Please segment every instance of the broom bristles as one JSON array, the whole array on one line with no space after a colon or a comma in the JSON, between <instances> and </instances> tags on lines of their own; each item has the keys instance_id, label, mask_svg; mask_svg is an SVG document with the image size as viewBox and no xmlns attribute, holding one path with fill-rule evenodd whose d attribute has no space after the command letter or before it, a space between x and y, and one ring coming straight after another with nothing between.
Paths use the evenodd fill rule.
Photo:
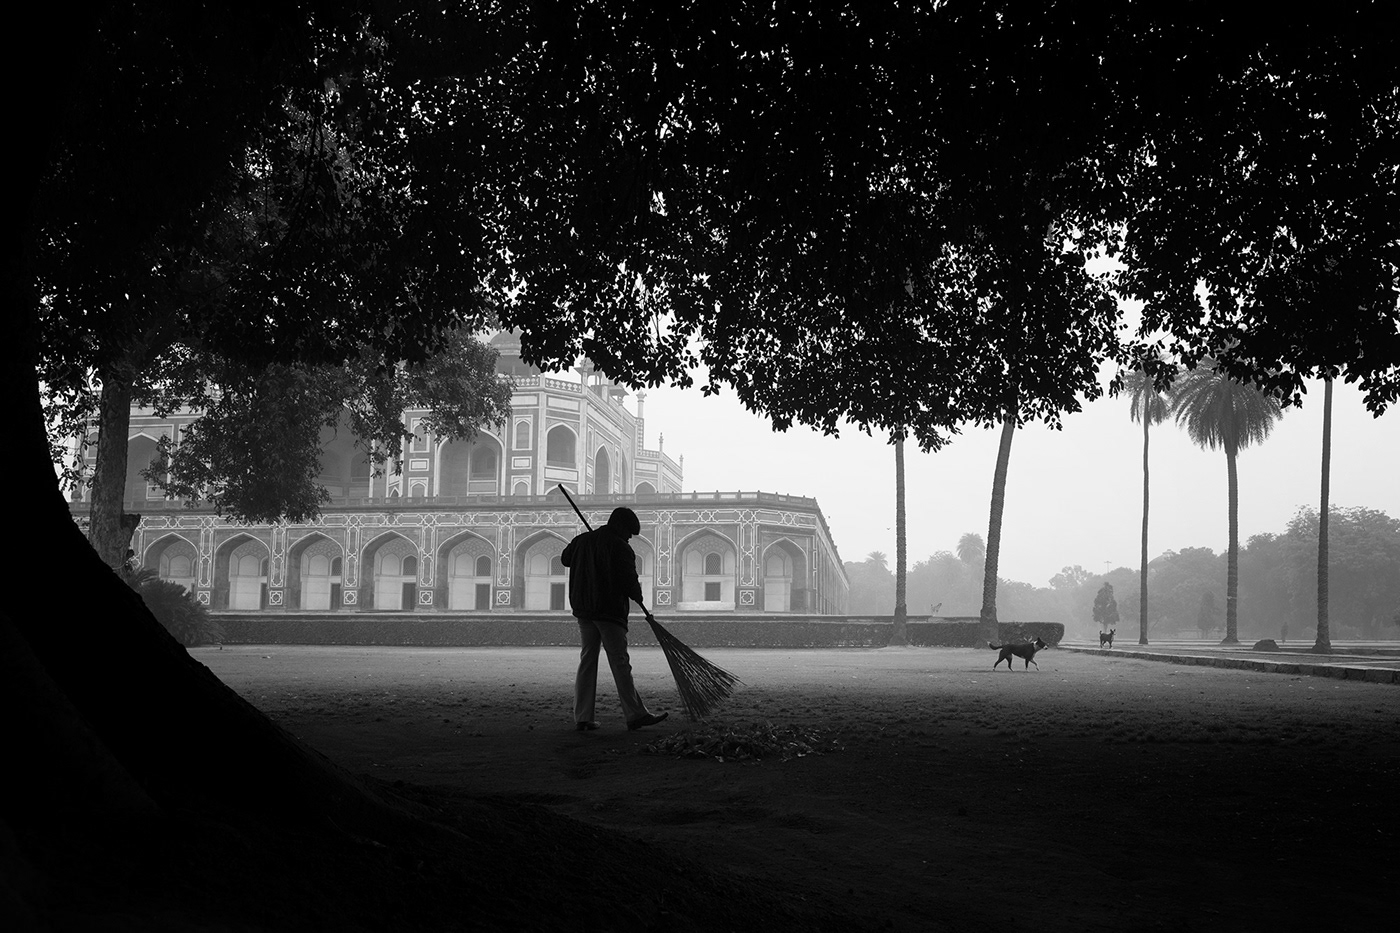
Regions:
<instances>
[{"instance_id":1,"label":"broom bristles","mask_svg":"<svg viewBox=\"0 0 1400 933\"><path fill-rule=\"evenodd\" d=\"M743 682L735 675L708 661L677 638L652 617L648 616L648 621L668 663L678 688L686 718L693 722L709 717L721 702L732 696L735 685Z\"/></svg>"}]
</instances>

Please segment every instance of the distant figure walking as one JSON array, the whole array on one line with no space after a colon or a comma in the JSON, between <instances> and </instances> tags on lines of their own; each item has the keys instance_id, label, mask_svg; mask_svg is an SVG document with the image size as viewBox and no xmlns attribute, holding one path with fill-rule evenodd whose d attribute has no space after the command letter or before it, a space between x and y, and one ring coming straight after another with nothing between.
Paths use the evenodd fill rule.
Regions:
<instances>
[{"instance_id":1,"label":"distant figure walking","mask_svg":"<svg viewBox=\"0 0 1400 933\"><path fill-rule=\"evenodd\" d=\"M627 644L629 600L643 602L635 556L627 540L640 533L640 521L632 509L621 507L614 509L604 527L577 535L564 549L560 561L570 569L569 588L570 606L580 628L582 647L575 685L575 728L581 732L599 728L595 716L597 669L600 649L606 651L628 728L632 730L662 722L669 714L651 714L637 692L632 675Z\"/></svg>"}]
</instances>

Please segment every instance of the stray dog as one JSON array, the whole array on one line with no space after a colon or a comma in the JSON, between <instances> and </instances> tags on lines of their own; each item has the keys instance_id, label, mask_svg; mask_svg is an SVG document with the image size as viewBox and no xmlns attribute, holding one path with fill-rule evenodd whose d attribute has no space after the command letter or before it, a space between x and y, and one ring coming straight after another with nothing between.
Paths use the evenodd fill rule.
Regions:
<instances>
[{"instance_id":1,"label":"stray dog","mask_svg":"<svg viewBox=\"0 0 1400 933\"><path fill-rule=\"evenodd\" d=\"M1110 629L1108 632L1099 634L1100 644L1101 648L1107 647L1111 649L1116 629Z\"/></svg>"},{"instance_id":2,"label":"stray dog","mask_svg":"<svg viewBox=\"0 0 1400 933\"><path fill-rule=\"evenodd\" d=\"M1012 669L1011 660L1013 656L1023 659L1027 670L1031 664L1039 665L1034 660L1034 655L1040 650L1049 647L1041 638L1036 637L1032 642L1020 644L996 645L989 642L989 648L1000 651L998 659L994 664L994 671L1003 660L1008 664L1008 670Z\"/></svg>"}]
</instances>

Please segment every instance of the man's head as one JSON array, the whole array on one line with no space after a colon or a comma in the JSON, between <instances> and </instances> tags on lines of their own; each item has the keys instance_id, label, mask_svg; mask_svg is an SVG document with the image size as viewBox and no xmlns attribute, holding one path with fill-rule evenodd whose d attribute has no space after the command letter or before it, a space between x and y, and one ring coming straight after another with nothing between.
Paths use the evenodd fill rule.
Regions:
<instances>
[{"instance_id":1,"label":"man's head","mask_svg":"<svg viewBox=\"0 0 1400 933\"><path fill-rule=\"evenodd\" d=\"M640 534L640 522L638 517L632 509L625 507L619 507L614 509L609 518L606 526L615 533L621 535L625 538Z\"/></svg>"}]
</instances>

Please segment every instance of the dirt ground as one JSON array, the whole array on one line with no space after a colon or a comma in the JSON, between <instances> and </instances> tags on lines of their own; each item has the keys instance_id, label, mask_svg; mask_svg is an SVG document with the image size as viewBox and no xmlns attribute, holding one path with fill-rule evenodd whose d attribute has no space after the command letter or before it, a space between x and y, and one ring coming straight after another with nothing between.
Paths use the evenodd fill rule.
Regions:
<instances>
[{"instance_id":1,"label":"dirt ground","mask_svg":"<svg viewBox=\"0 0 1400 933\"><path fill-rule=\"evenodd\" d=\"M344 767L425 799L472 799L562 815L596 836L684 857L718 872L719 884L777 894L785 902L856 918L867 928L902 930L1185 930L1301 928L1304 923L1390 918L1399 868L1394 801L1400 786L1400 687L1046 651L1032 670L992 670L993 652L966 649L784 650L708 649L705 656L739 675L745 684L709 725L717 731L763 722L819 739L829 750L800 757L716 761L648 752L648 748L689 729L659 650L633 652L639 689L653 710L670 710L669 722L628 733L605 664L600 674L598 732L576 733L570 719L573 649L238 647L195 649L192 654L277 722ZM717 913L714 929L775 929L760 916L748 922ZM636 864L634 879L598 878L596 884L646 887L653 865Z\"/></svg>"}]
</instances>

